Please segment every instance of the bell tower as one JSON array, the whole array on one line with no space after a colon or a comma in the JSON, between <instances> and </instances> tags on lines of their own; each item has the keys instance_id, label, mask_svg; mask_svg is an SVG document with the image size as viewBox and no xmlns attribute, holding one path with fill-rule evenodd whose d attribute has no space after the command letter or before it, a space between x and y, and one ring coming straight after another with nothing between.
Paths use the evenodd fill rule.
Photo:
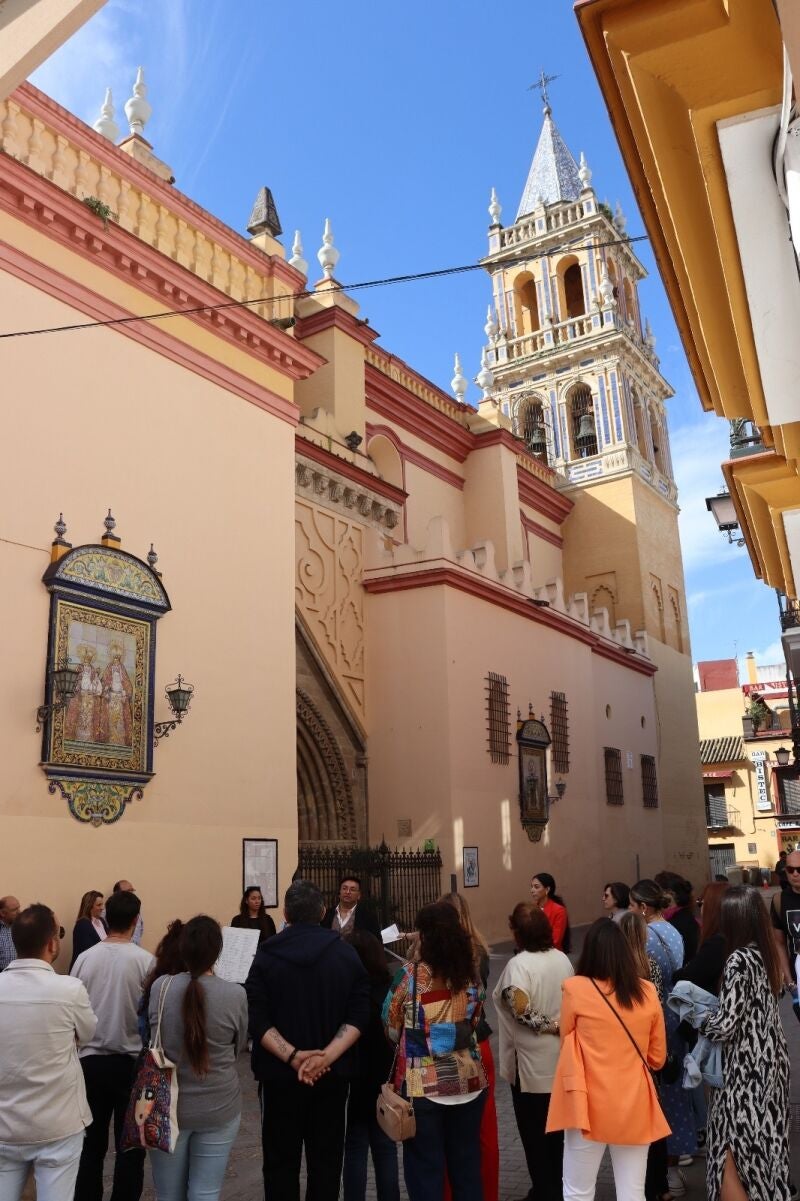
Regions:
<instances>
[{"instance_id":1,"label":"bell tower","mask_svg":"<svg viewBox=\"0 0 800 1201\"><path fill-rule=\"evenodd\" d=\"M641 314L638 287L646 273L626 232L625 218L618 204L614 213L598 200L584 153L576 160L556 127L542 75L543 124L513 224L502 226L500 200L492 189L488 253L482 263L491 278L492 300L487 316L485 357L493 383L479 407L483 416L509 427L556 475L556 486L575 502L564 526L563 571L566 592L585 592L600 629L628 619L632 631L646 630L650 655L660 668L654 678L663 738L659 767L660 788L670 794L669 814L664 810L666 852L670 846L667 824L692 820L700 809L699 778L693 764L684 767L685 747L697 738L684 580L678 530L677 492L673 476L665 403L674 394L660 372L653 333Z\"/></svg>"}]
</instances>

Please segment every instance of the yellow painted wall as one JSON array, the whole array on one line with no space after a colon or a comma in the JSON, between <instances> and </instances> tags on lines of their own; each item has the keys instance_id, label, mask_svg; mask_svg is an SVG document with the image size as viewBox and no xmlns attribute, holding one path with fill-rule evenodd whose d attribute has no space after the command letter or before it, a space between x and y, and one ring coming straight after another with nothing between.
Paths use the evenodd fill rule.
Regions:
<instances>
[{"instance_id":1,"label":"yellow painted wall","mask_svg":"<svg viewBox=\"0 0 800 1201\"><path fill-rule=\"evenodd\" d=\"M294 606L291 588L275 586L293 573L293 427L111 329L4 342L3 393L9 425L0 445L0 573L7 638L3 669L4 719L0 726L3 891L53 904L70 930L81 894L91 888L107 891L118 877L130 877L143 899L147 946L153 947L169 919L205 911L227 921L236 910L242 887L242 837L278 837L281 891L296 866ZM173 610L157 623L156 720L168 716L162 689L180 671L197 689L188 719L154 751L155 777L116 825L97 829L78 824L62 799L50 795L40 766L41 736L35 733L35 709L43 700L49 598L40 578L48 563L53 521L63 511L72 543L98 542L109 505L117 519L123 548L142 557L154 541ZM0 308L22 328L82 321L84 315L0 273Z\"/></svg>"}]
</instances>

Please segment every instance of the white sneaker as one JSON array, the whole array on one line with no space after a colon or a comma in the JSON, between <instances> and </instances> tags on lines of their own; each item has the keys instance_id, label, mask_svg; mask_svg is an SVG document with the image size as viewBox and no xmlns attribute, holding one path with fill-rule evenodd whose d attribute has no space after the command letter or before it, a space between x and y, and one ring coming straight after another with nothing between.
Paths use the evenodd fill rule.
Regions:
<instances>
[{"instance_id":1,"label":"white sneaker","mask_svg":"<svg viewBox=\"0 0 800 1201\"><path fill-rule=\"evenodd\" d=\"M684 1154L678 1157L678 1166L681 1167L690 1166L693 1162L693 1156L689 1154Z\"/></svg>"},{"instance_id":2,"label":"white sneaker","mask_svg":"<svg viewBox=\"0 0 800 1201\"><path fill-rule=\"evenodd\" d=\"M667 1173L667 1182L669 1191L673 1197L682 1196L686 1194L687 1190L687 1186L685 1177L682 1171L678 1167L670 1166Z\"/></svg>"}]
</instances>

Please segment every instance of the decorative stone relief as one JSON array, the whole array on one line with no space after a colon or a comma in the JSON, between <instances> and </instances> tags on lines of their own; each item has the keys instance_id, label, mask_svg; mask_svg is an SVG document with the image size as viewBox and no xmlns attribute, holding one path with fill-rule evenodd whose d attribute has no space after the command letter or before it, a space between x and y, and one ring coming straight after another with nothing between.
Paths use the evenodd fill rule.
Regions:
<instances>
[{"instance_id":1,"label":"decorative stone relief","mask_svg":"<svg viewBox=\"0 0 800 1201\"><path fill-rule=\"evenodd\" d=\"M399 524L402 510L367 488L360 488L346 477L323 467L314 461L297 454L295 464L296 494L302 495L327 509L337 511L347 517L348 511L356 510L365 524L384 530L392 530Z\"/></svg>"},{"instance_id":2,"label":"decorative stone relief","mask_svg":"<svg viewBox=\"0 0 800 1201\"><path fill-rule=\"evenodd\" d=\"M362 585L363 557L363 528L347 515L331 512L299 496L296 500L296 568L295 583L296 603L319 650L340 685L342 692L360 719L364 717L364 595Z\"/></svg>"}]
</instances>

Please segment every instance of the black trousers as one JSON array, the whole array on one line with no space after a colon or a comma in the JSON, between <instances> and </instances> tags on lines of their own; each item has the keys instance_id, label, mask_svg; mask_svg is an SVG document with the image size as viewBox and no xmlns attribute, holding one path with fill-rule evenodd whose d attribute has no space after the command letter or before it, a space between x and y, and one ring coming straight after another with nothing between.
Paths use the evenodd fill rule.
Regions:
<instances>
[{"instance_id":1,"label":"black trousers","mask_svg":"<svg viewBox=\"0 0 800 1201\"><path fill-rule=\"evenodd\" d=\"M645 1196L648 1201L655 1201L669 1191L667 1179L668 1167L667 1141L666 1137L649 1145L648 1153L645 1186Z\"/></svg>"},{"instance_id":2,"label":"black trousers","mask_svg":"<svg viewBox=\"0 0 800 1201\"><path fill-rule=\"evenodd\" d=\"M117 1149L111 1196L111 1201L139 1201L143 1190L145 1151L136 1149L119 1153L119 1144L123 1123L135 1078L136 1058L122 1054L84 1056L80 1061L86 1085L87 1097L93 1120L86 1132L75 1189L75 1201L103 1201L103 1165L108 1146L110 1123L113 1117L115 1145Z\"/></svg>"},{"instance_id":3,"label":"black trousers","mask_svg":"<svg viewBox=\"0 0 800 1201\"><path fill-rule=\"evenodd\" d=\"M348 1082L328 1072L311 1087L296 1080L260 1082L259 1089L262 1118L262 1141L265 1196L269 1201L299 1201L300 1190L299 1180L302 1150L305 1146L307 1174L306 1201L339 1201L344 1147Z\"/></svg>"},{"instance_id":4,"label":"black trousers","mask_svg":"<svg viewBox=\"0 0 800 1201\"><path fill-rule=\"evenodd\" d=\"M532 1185L530 1196L535 1197L537 1201L562 1201L563 1143L563 1132L545 1133L550 1094L524 1092L515 1084L511 1084L511 1090L513 1107Z\"/></svg>"}]
</instances>

